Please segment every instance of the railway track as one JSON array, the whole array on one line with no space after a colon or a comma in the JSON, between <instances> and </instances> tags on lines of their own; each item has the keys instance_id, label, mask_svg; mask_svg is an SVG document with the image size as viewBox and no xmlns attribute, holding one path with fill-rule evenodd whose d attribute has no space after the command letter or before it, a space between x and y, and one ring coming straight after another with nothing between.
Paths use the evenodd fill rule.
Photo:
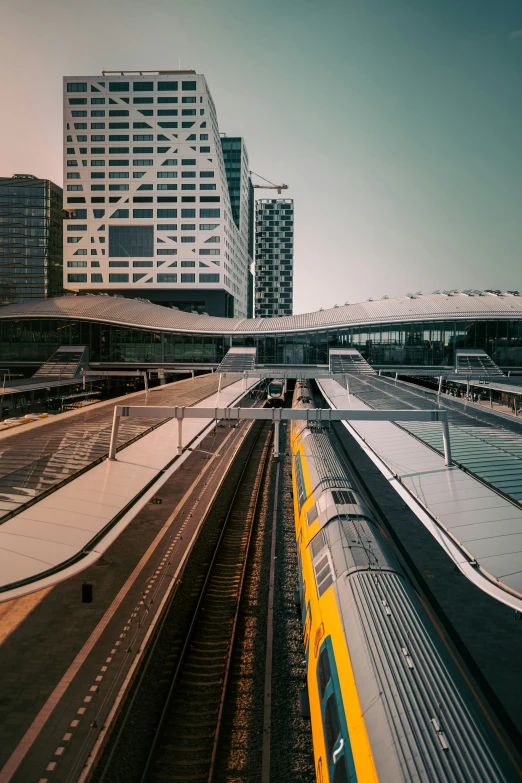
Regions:
<instances>
[{"instance_id":1,"label":"railway track","mask_svg":"<svg viewBox=\"0 0 522 783\"><path fill-rule=\"evenodd\" d=\"M98 769L93 779L105 783L116 781L212 781L229 677L234 657L234 643L252 534L261 502L272 432L268 423L255 422L238 457L240 462L225 481L223 500L216 497L211 514L215 519L208 531L202 528L200 553L189 559L178 590L185 596L181 602L174 596L173 609L168 609L159 629L151 652L146 661L119 732L113 743L109 758ZM119 738L126 733L127 714L132 714L129 727L136 726L136 714L140 728L138 737L132 729L133 744L124 751ZM218 518L220 527L213 532ZM122 760L122 751L129 757Z\"/></svg>"}]
</instances>

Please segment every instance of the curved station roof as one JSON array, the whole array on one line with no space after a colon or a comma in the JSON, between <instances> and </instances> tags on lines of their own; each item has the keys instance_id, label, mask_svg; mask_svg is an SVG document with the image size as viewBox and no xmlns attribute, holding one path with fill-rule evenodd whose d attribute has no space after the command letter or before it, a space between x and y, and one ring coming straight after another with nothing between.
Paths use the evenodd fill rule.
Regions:
<instances>
[{"instance_id":1,"label":"curved station roof","mask_svg":"<svg viewBox=\"0 0 522 783\"><path fill-rule=\"evenodd\" d=\"M359 325L454 318L479 319L522 319L522 297L516 293L486 292L451 292L410 295L351 304L299 315L260 319L228 318L188 313L153 304L144 300L105 295L66 296L0 307L0 319L33 318L69 318L113 323L131 327L157 329L168 331L212 334L293 332Z\"/></svg>"}]
</instances>

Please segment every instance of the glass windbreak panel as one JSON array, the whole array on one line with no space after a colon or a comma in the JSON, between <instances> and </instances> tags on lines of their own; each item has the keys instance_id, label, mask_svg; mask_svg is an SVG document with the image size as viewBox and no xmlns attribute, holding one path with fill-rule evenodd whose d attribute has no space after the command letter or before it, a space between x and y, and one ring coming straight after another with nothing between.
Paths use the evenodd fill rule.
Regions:
<instances>
[{"instance_id":1,"label":"glass windbreak panel","mask_svg":"<svg viewBox=\"0 0 522 783\"><path fill-rule=\"evenodd\" d=\"M148 226L123 226L109 225L109 257L154 257L154 229L152 225Z\"/></svg>"}]
</instances>

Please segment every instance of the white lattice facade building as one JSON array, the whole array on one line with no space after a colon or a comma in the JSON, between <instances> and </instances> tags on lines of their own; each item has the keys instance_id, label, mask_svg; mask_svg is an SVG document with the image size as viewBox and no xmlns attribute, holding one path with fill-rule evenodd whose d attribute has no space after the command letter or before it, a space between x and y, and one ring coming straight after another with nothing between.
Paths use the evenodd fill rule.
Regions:
<instances>
[{"instance_id":1,"label":"white lattice facade building","mask_svg":"<svg viewBox=\"0 0 522 783\"><path fill-rule=\"evenodd\" d=\"M64 78L64 207L72 216L64 223L64 288L81 293L105 293L144 298L159 304L212 315L241 317L247 314L248 256L247 242L234 222L215 107L204 76L191 72L106 72L101 76L77 76Z\"/></svg>"}]
</instances>

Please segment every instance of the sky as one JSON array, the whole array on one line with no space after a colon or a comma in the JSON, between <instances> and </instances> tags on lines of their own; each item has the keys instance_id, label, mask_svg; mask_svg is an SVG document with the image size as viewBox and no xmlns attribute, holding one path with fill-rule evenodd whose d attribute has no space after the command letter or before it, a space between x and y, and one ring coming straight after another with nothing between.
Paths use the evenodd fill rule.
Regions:
<instances>
[{"instance_id":1,"label":"sky","mask_svg":"<svg viewBox=\"0 0 522 783\"><path fill-rule=\"evenodd\" d=\"M522 2L516 0L213 0L0 0L2 43L0 50L0 177L27 172L62 183L62 76L95 75L106 69L192 69L205 74L217 108L221 132L245 137L252 170L268 179L290 185L283 195L295 201L294 313L373 298L448 289L522 289L522 147ZM271 197L273 191L257 190L259 198Z\"/></svg>"}]
</instances>

